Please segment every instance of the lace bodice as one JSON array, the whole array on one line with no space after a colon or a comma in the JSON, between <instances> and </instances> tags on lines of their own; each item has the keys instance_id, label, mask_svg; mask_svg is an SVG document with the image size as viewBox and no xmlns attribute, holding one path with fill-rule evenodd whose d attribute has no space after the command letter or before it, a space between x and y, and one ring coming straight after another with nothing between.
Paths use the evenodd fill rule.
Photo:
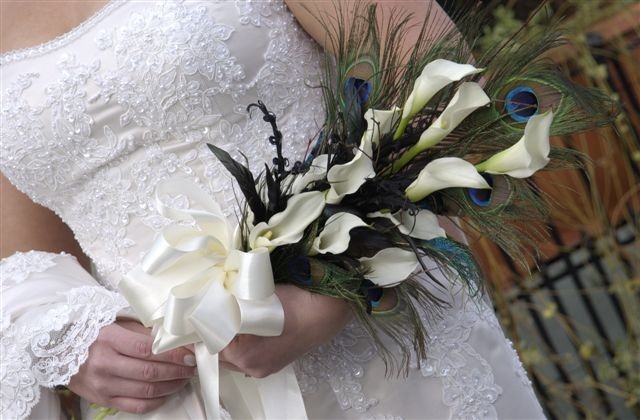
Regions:
<instances>
[{"instance_id":1,"label":"lace bodice","mask_svg":"<svg viewBox=\"0 0 640 420\"><path fill-rule=\"evenodd\" d=\"M284 135L284 152L291 162L302 158L324 119L319 83L322 60L318 46L299 28L281 0L163 0L111 1L97 14L71 32L40 46L0 56L2 87L0 168L10 181L33 200L53 210L70 226L84 251L95 263L102 286L114 290L124 274L137 264L167 220L156 212L154 189L161 179L186 177L213 195L231 218L237 205L231 179L204 144L212 142L240 159L244 154L255 174L271 161L270 128L259 116L248 118L246 105L261 99L278 117L278 125ZM384 367L370 339L355 322L331 342L298 361L297 372L310 418L398 418L399 414L411 417L495 417L500 403L516 407L514 413L525 406L536 414L541 413L515 353L504 338L490 306L461 297L440 322L430 321L429 362L405 380L385 379ZM39 398L39 387L65 383L83 361L99 328L112 321L125 304L119 295L99 287L81 287L77 283L62 291L53 308L59 312L33 311L36 318L20 323L1 317L2 347L9 360L2 364L3 410L26 415ZM68 255L54 266L51 254L16 254L3 262L2 290L12 288L15 302L20 305L19 286L35 280L52 283L51 275L65 285ZM516 388L498 385L495 375L502 368L501 375L521 387L526 393L500 400L499 396ZM191 205L183 195L160 197L178 208ZM406 404L409 395L420 403ZM478 353L476 341L486 347Z\"/></svg>"},{"instance_id":2,"label":"lace bodice","mask_svg":"<svg viewBox=\"0 0 640 420\"><path fill-rule=\"evenodd\" d=\"M84 251L91 257L106 285L113 288L149 246L156 231L166 223L155 211L153 195L155 185L162 179L181 175L201 184L218 199L230 217L237 206L229 177L204 144L210 141L238 157L244 153L257 173L273 154L266 141L271 128L258 116L250 120L245 107L260 98L279 118L279 124L285 136L285 149L291 161L301 158L323 118L319 86L320 56L318 48L299 27L281 2L222 1L113 1L87 22L61 38L32 49L6 54L0 60L3 81L1 170L21 190L37 202L51 208L71 227ZM187 205L183 197L169 197L180 204Z\"/></svg>"}]
</instances>

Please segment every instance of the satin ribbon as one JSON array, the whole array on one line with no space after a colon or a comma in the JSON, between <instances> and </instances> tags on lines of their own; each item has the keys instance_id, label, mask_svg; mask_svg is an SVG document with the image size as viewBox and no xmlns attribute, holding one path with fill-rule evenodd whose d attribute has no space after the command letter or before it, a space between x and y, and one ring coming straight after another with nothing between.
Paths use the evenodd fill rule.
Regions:
<instances>
[{"instance_id":1,"label":"satin ribbon","mask_svg":"<svg viewBox=\"0 0 640 420\"><path fill-rule=\"evenodd\" d=\"M190 344L195 344L195 352L207 418L220 418L220 388L236 389L236 393L223 393L223 403L255 418L307 418L297 382L290 367L269 377L269 381L246 378L239 379L233 374L219 375L217 354L228 345L237 334L250 334L264 336L279 336L284 328L284 311L276 295L268 249L261 248L246 252L240 252L238 235L234 234L219 206L197 186L184 179L161 183L156 191L156 204L160 213L176 223L165 227L140 264L127 274L118 286L145 326L152 327L155 335L152 349L155 354ZM180 209L165 205L160 198L168 195L186 195L192 207L200 209ZM287 399L288 404L279 404L271 400L275 394ZM247 403L248 395L258 395L258 400Z\"/></svg>"}]
</instances>

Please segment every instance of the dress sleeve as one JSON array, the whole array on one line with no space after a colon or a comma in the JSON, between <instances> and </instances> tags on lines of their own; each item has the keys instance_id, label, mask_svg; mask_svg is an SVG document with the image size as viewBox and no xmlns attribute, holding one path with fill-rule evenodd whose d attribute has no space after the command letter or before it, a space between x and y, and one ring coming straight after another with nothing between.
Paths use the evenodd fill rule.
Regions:
<instances>
[{"instance_id":1,"label":"dress sleeve","mask_svg":"<svg viewBox=\"0 0 640 420\"><path fill-rule=\"evenodd\" d=\"M1 395L0 417L21 419L28 416L41 398L41 392L51 392L43 389L67 384L87 358L90 345L96 340L100 328L113 322L118 312L128 305L122 296L101 286L78 262L75 257L65 253L59 254L35 251L25 253L17 253L0 261L0 291L2 298L0 326L0 348L2 355L0 363ZM48 395L41 403L55 401Z\"/></svg>"}]
</instances>

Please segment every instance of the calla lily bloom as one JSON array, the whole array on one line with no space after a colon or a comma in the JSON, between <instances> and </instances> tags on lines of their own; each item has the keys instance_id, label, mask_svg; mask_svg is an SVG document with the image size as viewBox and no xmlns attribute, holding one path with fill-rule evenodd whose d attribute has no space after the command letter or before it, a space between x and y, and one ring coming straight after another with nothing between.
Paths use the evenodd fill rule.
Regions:
<instances>
[{"instance_id":1,"label":"calla lily bloom","mask_svg":"<svg viewBox=\"0 0 640 420\"><path fill-rule=\"evenodd\" d=\"M295 176L294 180L291 183L291 194L298 194L313 182L323 179L327 172L328 158L328 154L323 154L314 158L307 172L302 175ZM293 175L289 175L290 178Z\"/></svg>"},{"instance_id":2,"label":"calla lily bloom","mask_svg":"<svg viewBox=\"0 0 640 420\"><path fill-rule=\"evenodd\" d=\"M314 241L312 245L311 255L329 253L336 254L340 254L347 250L350 240L350 231L357 227L368 226L367 223L354 214L343 212L335 214L328 218L322 231Z\"/></svg>"},{"instance_id":3,"label":"calla lily bloom","mask_svg":"<svg viewBox=\"0 0 640 420\"><path fill-rule=\"evenodd\" d=\"M525 178L530 176L538 170L543 168L550 160L548 156L550 151L549 134L550 128L553 118L553 112L549 111L543 114L532 116L527 122L525 128L523 137L515 144L507 149L498 153L480 164L476 165L476 169L481 172L485 172L493 174L503 174L518 178Z\"/></svg>"},{"instance_id":4,"label":"calla lily bloom","mask_svg":"<svg viewBox=\"0 0 640 420\"><path fill-rule=\"evenodd\" d=\"M289 199L285 210L272 216L268 222L261 222L251 229L249 235L249 245L251 249L257 249L261 247L266 247L270 251L274 248L281 245L295 243L301 240L305 229L314 221L315 221L324 209L324 193L317 191L312 191L294 195Z\"/></svg>"},{"instance_id":5,"label":"calla lily bloom","mask_svg":"<svg viewBox=\"0 0 640 420\"><path fill-rule=\"evenodd\" d=\"M414 252L405 250L400 248L387 248L381 250L372 257L365 257L359 258L362 267L366 271L365 277L378 286L387 287L393 286L403 281L415 271L419 264L418 260Z\"/></svg>"},{"instance_id":6,"label":"calla lily bloom","mask_svg":"<svg viewBox=\"0 0 640 420\"><path fill-rule=\"evenodd\" d=\"M446 188L457 187L461 187L483 189L490 189L491 187L487 182L478 172L472 164L462 159L454 157L448 157L434 160L425 166L420 172L416 180L406 188L405 195L413 202L417 202L433 192Z\"/></svg>"},{"instance_id":7,"label":"calla lily bloom","mask_svg":"<svg viewBox=\"0 0 640 420\"><path fill-rule=\"evenodd\" d=\"M399 121L402 109L395 107L391 110L380 110L368 109L365 114L364 117L367 122L367 129L363 135L368 137L372 144L377 145L382 137L391 131L394 125Z\"/></svg>"},{"instance_id":8,"label":"calla lily bloom","mask_svg":"<svg viewBox=\"0 0 640 420\"><path fill-rule=\"evenodd\" d=\"M326 198L327 203L332 204L336 204L340 202L344 196L356 192L367 179L375 176L372 159L373 145L378 143L381 137L389 133L397 121L400 114L400 109L396 107L392 110L379 110L369 109L365 114L365 118L367 122L367 128L362 137L360 146L353 159L349 162L339 165L335 165L327 172L327 181L331 184L331 188L327 191Z\"/></svg>"},{"instance_id":9,"label":"calla lily bloom","mask_svg":"<svg viewBox=\"0 0 640 420\"><path fill-rule=\"evenodd\" d=\"M490 103L490 99L483 90L480 85L474 82L462 83L447 106L433 123L421 135L419 141L402 155L393 165L395 172L404 166L419 153L437 144L453 131L461 122L477 109Z\"/></svg>"},{"instance_id":10,"label":"calla lily bloom","mask_svg":"<svg viewBox=\"0 0 640 420\"><path fill-rule=\"evenodd\" d=\"M383 212L378 212L367 214L367 217L372 218L380 217L389 219L398 228L400 232L411 237L426 240L430 240L437 237L446 237L446 232L440 227L436 214L424 209L414 215L406 211L400 211L392 214Z\"/></svg>"},{"instance_id":11,"label":"calla lily bloom","mask_svg":"<svg viewBox=\"0 0 640 420\"><path fill-rule=\"evenodd\" d=\"M461 64L442 59L437 59L427 64L424 68L420 76L415 80L413 90L407 99L403 108L402 118L399 126L394 136L397 140L403 133L408 123L428 102L436 93L446 86L453 82L458 81L469 75L481 72L484 69L478 69L469 64Z\"/></svg>"},{"instance_id":12,"label":"calla lily bloom","mask_svg":"<svg viewBox=\"0 0 640 420\"><path fill-rule=\"evenodd\" d=\"M327 191L325 199L328 204L336 204L340 202L344 196L356 192L367 179L375 176L372 158L372 145L371 140L364 135L361 144L354 157L351 161L344 164L331 166L327 174L327 180L332 187Z\"/></svg>"}]
</instances>

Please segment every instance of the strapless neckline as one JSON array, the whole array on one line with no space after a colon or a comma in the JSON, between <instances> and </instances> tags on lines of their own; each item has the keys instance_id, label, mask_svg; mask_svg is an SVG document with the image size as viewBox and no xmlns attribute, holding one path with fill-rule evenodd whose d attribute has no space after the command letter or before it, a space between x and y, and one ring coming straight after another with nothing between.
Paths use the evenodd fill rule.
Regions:
<instances>
[{"instance_id":1,"label":"strapless neckline","mask_svg":"<svg viewBox=\"0 0 640 420\"><path fill-rule=\"evenodd\" d=\"M8 64L12 62L41 55L64 46L71 41L82 35L88 30L113 11L127 2L129 0L109 0L101 8L88 18L84 20L68 31L47 41L29 47L14 49L8 51L4 53L0 54L0 66Z\"/></svg>"}]
</instances>

